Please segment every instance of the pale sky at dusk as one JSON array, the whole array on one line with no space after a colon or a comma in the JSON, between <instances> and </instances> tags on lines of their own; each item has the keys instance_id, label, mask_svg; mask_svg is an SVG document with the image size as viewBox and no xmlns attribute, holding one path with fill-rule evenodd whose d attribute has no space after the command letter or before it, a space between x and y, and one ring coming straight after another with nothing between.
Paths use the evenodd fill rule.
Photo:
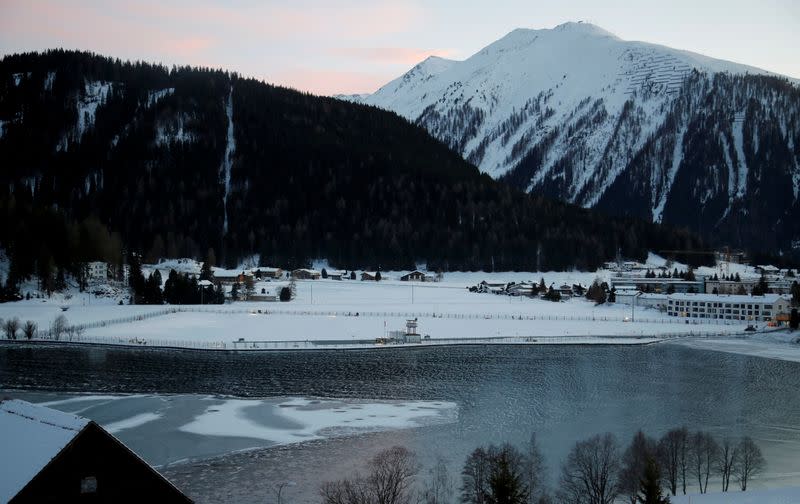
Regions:
<instances>
[{"instance_id":1,"label":"pale sky at dusk","mask_svg":"<svg viewBox=\"0 0 800 504\"><path fill-rule=\"evenodd\" d=\"M87 50L118 58L218 67L263 80L321 94L371 92L431 54L462 60L515 28L550 28L567 21L589 21L625 39L652 42L751 65L800 79L800 0L754 0L606 1L576 0L410 1L387 0L338 2L322 0L270 1L153 0L0 0L0 54L60 47Z\"/></svg>"}]
</instances>

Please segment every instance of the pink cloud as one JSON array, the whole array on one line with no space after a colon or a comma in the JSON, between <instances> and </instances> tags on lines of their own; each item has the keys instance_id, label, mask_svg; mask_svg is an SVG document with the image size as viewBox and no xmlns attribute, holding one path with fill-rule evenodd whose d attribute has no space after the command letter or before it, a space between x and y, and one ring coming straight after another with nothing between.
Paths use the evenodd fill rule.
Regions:
<instances>
[{"instance_id":1,"label":"pink cloud","mask_svg":"<svg viewBox=\"0 0 800 504\"><path fill-rule=\"evenodd\" d=\"M268 82L320 95L344 94L373 92L396 76L384 73L374 73L353 71L321 70L296 68L283 72L263 77Z\"/></svg>"},{"instance_id":2,"label":"pink cloud","mask_svg":"<svg viewBox=\"0 0 800 504\"><path fill-rule=\"evenodd\" d=\"M87 50L125 59L142 60L171 64L184 64L220 67L247 75L277 75L279 83L318 93L333 93L375 89L403 71L402 67L387 73L361 71L361 67L348 71L348 61L357 60L406 66L416 63L431 53L446 55L448 51L407 48L379 47L372 49L342 49L338 55L327 49L336 45L352 47L393 34L411 32L426 12L411 2L379 0L370 4L347 0L337 5L300 0L280 5L267 2L239 3L235 6L204 0L141 1L63 0L0 0L2 7L0 18L0 51L7 52L38 50L56 47ZM295 68L299 60L308 70Z\"/></svg>"},{"instance_id":3,"label":"pink cloud","mask_svg":"<svg viewBox=\"0 0 800 504\"><path fill-rule=\"evenodd\" d=\"M454 51L449 49L430 49L430 50L414 48L392 47L375 47L373 48L345 48L333 49L331 53L337 55L374 62L409 65L417 64L429 56L450 57L454 54Z\"/></svg>"}]
</instances>

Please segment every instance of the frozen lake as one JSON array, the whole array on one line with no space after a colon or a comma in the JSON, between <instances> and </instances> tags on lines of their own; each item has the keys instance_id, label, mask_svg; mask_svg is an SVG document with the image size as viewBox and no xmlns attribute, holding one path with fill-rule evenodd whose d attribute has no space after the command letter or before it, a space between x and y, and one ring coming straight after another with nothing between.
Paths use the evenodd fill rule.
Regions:
<instances>
[{"instance_id":1,"label":"frozen lake","mask_svg":"<svg viewBox=\"0 0 800 504\"><path fill-rule=\"evenodd\" d=\"M294 502L318 501L314 496L319 481L345 474L378 449L400 443L417 452L424 467L440 456L450 463L454 478L467 453L480 444L508 441L519 444L537 432L553 476L574 441L608 430L626 441L640 427L653 436L679 425L710 430L716 437L750 435L762 446L770 468L755 488L800 484L800 363L659 344L642 347L580 346L479 346L371 351L237 354L143 349L36 347L0 347L0 385L4 395L51 403L54 408L76 411L105 425L152 464L173 464L164 471L185 491L202 501L220 501L235 494L238 501L262 501L269 496L270 483L291 480L298 484L286 490ZM260 447L267 449L235 454L229 452ZM95 397L74 397L90 393Z\"/></svg>"}]
</instances>

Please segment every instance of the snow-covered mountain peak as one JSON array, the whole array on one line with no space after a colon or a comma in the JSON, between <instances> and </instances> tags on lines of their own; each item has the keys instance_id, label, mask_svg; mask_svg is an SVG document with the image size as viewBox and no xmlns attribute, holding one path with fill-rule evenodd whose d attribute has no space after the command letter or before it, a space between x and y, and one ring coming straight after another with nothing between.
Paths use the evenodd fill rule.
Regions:
<instances>
[{"instance_id":1,"label":"snow-covered mountain peak","mask_svg":"<svg viewBox=\"0 0 800 504\"><path fill-rule=\"evenodd\" d=\"M763 211L743 201L758 192L752 169L763 142L773 142L788 178L780 182L793 190L794 198L783 206L800 202L800 135L794 110L800 109L798 80L780 77L761 69L651 43L624 40L590 23L570 22L548 29L516 29L462 61L428 58L360 102L396 112L423 127L492 177L503 177L515 186L587 207L610 206L613 211L634 214L662 222L677 222L703 230L725 225L725 219L736 219L735 212ZM697 201L696 213L708 212L708 223L680 222L680 201ZM695 180L703 170L711 170L704 180ZM628 198L620 208L621 194ZM636 208L631 207L631 198L637 199ZM713 151L717 165L709 160Z\"/></svg>"},{"instance_id":2,"label":"snow-covered mountain peak","mask_svg":"<svg viewBox=\"0 0 800 504\"><path fill-rule=\"evenodd\" d=\"M549 29L516 29L461 62L431 56L366 98L357 101L392 110L412 121L417 121L492 176L497 177L506 173L556 124L562 124L587 102L602 101L602 107L610 117L617 117L631 96L647 96L653 107L660 107L663 101L677 92L685 78L694 70L706 73L728 72L736 74L768 73L755 68L653 44L623 40L592 23L568 22ZM506 121L520 122L515 113L527 116L511 135L506 130ZM509 152L509 142L516 147L515 152ZM457 113L462 118L446 117ZM501 142L495 142L500 135L505 139Z\"/></svg>"},{"instance_id":3,"label":"snow-covered mountain peak","mask_svg":"<svg viewBox=\"0 0 800 504\"><path fill-rule=\"evenodd\" d=\"M580 21L570 21L558 25L551 30L565 32L567 31L589 35L604 37L618 38L616 35L598 26L591 23Z\"/></svg>"},{"instance_id":4,"label":"snow-covered mountain peak","mask_svg":"<svg viewBox=\"0 0 800 504\"><path fill-rule=\"evenodd\" d=\"M428 75L434 75L445 71L451 67L456 61L433 55L431 55L417 65L413 69Z\"/></svg>"}]
</instances>

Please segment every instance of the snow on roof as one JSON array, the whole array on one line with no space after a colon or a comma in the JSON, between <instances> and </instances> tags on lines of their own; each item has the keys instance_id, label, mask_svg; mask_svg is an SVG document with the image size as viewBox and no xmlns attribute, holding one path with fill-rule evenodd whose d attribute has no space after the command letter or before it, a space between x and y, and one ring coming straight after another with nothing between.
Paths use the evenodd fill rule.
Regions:
<instances>
[{"instance_id":1,"label":"snow on roof","mask_svg":"<svg viewBox=\"0 0 800 504\"><path fill-rule=\"evenodd\" d=\"M723 302L738 303L774 303L783 297L777 294L766 294L762 296L740 295L697 294L685 293L678 293L669 295L669 299L687 301Z\"/></svg>"},{"instance_id":2,"label":"snow on roof","mask_svg":"<svg viewBox=\"0 0 800 504\"><path fill-rule=\"evenodd\" d=\"M255 282L254 287L256 294L260 294L263 288L266 294L275 294L278 289L284 287L286 284L278 284L270 282Z\"/></svg>"},{"instance_id":3,"label":"snow on roof","mask_svg":"<svg viewBox=\"0 0 800 504\"><path fill-rule=\"evenodd\" d=\"M0 464L3 468L0 480L0 502L6 502L15 496L21 490L89 423L87 419L23 401L10 399L0 402Z\"/></svg>"},{"instance_id":4,"label":"snow on roof","mask_svg":"<svg viewBox=\"0 0 800 504\"><path fill-rule=\"evenodd\" d=\"M237 277L242 274L247 275L251 275L251 271L240 269L230 269L214 268L213 271L215 277Z\"/></svg>"}]
</instances>

